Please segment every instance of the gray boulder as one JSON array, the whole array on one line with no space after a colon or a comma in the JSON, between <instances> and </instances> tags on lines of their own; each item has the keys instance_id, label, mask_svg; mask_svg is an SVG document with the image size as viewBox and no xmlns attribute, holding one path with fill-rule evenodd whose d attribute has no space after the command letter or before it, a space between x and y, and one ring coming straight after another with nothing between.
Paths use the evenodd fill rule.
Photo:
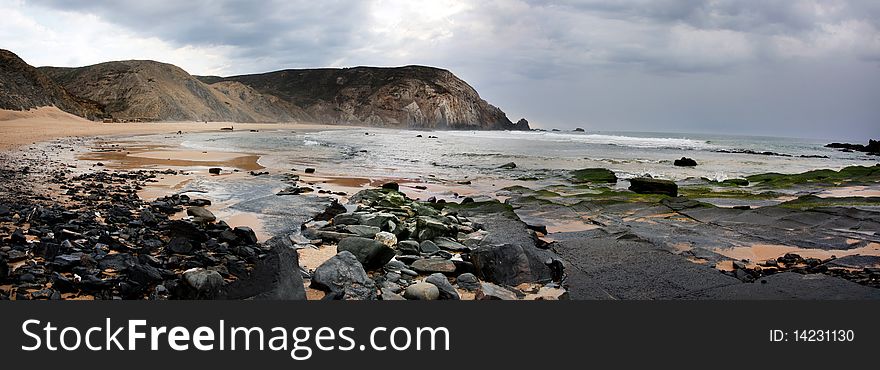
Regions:
<instances>
[{"instance_id":1,"label":"gray boulder","mask_svg":"<svg viewBox=\"0 0 880 370\"><path fill-rule=\"evenodd\" d=\"M203 268L194 268L183 272L183 281L193 290L192 297L198 299L214 299L219 293L224 281L223 277L218 272L211 270L207 270Z\"/></svg>"},{"instance_id":2,"label":"gray boulder","mask_svg":"<svg viewBox=\"0 0 880 370\"><path fill-rule=\"evenodd\" d=\"M377 295L375 282L369 278L360 262L351 252L341 251L335 256L327 260L315 270L311 282L311 287L324 291L336 299L355 300L377 300Z\"/></svg>"},{"instance_id":3,"label":"gray boulder","mask_svg":"<svg viewBox=\"0 0 880 370\"><path fill-rule=\"evenodd\" d=\"M630 187L628 189L636 193L645 194L661 194L675 197L677 194L678 186L674 181L649 178L634 178L630 180Z\"/></svg>"},{"instance_id":4,"label":"gray boulder","mask_svg":"<svg viewBox=\"0 0 880 370\"><path fill-rule=\"evenodd\" d=\"M391 248L376 240L359 237L350 237L340 240L337 246L337 251L347 251L353 254L363 266L368 270L379 268L383 266L394 257L395 251Z\"/></svg>"},{"instance_id":5,"label":"gray boulder","mask_svg":"<svg viewBox=\"0 0 880 370\"><path fill-rule=\"evenodd\" d=\"M503 244L499 245L485 245L477 248L470 254L477 275L487 281L513 286L526 282L535 283L545 283L553 280L553 272L548 262L555 262L552 258L546 256L546 252L531 246L524 247L517 244Z\"/></svg>"},{"instance_id":6,"label":"gray boulder","mask_svg":"<svg viewBox=\"0 0 880 370\"><path fill-rule=\"evenodd\" d=\"M200 222L213 222L217 220L214 214L206 208L192 206L194 207L188 207L186 211L188 215L193 217L195 221Z\"/></svg>"},{"instance_id":7,"label":"gray boulder","mask_svg":"<svg viewBox=\"0 0 880 370\"><path fill-rule=\"evenodd\" d=\"M420 282L407 287L404 293L404 298L412 300L435 300L439 298L440 293L438 288L433 284L428 283L424 282Z\"/></svg>"},{"instance_id":8,"label":"gray boulder","mask_svg":"<svg viewBox=\"0 0 880 370\"><path fill-rule=\"evenodd\" d=\"M411 266L415 271L423 273L453 273L456 269L455 264L450 260L435 258L429 259L420 259L413 262Z\"/></svg>"},{"instance_id":9,"label":"gray boulder","mask_svg":"<svg viewBox=\"0 0 880 370\"><path fill-rule=\"evenodd\" d=\"M243 276L226 286L223 293L223 298L236 300L245 299L288 300L305 300L306 296L296 250L290 247L289 239L285 236L271 238L266 244L271 246L269 252L258 261L254 268L247 276Z\"/></svg>"}]
</instances>

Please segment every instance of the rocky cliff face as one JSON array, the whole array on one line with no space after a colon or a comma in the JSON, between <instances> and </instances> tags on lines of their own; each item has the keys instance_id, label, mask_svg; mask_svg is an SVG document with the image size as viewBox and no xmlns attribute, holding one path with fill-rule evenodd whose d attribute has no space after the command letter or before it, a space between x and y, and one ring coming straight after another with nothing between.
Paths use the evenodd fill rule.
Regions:
<instances>
[{"instance_id":1,"label":"rocky cliff face","mask_svg":"<svg viewBox=\"0 0 880 370\"><path fill-rule=\"evenodd\" d=\"M353 68L285 70L260 74L237 76L220 79L220 81L237 81L249 86L262 93L276 96L302 108L317 122L336 124L353 124L405 128L456 129L528 129L528 123L523 120L517 123L511 122L503 111L483 100L473 88L447 70L421 66L409 66L396 68L357 67ZM205 77L205 81L218 81L217 77Z\"/></svg>"},{"instance_id":2,"label":"rocky cliff face","mask_svg":"<svg viewBox=\"0 0 880 370\"><path fill-rule=\"evenodd\" d=\"M100 112L100 107L93 102L76 98L37 69L29 65L12 52L0 49L0 109L19 110L25 110L45 106L53 106L70 113L85 117L93 117Z\"/></svg>"},{"instance_id":3,"label":"rocky cliff face","mask_svg":"<svg viewBox=\"0 0 880 370\"><path fill-rule=\"evenodd\" d=\"M83 98L95 101L104 106L104 113L115 118L128 119L204 121L269 122L291 119L302 112L287 112L287 105L270 103L276 98L264 96L245 87L225 85L223 89L216 89L200 81L178 67L168 64L151 61L130 60L103 63L86 67L70 68L45 67L40 69L65 88Z\"/></svg>"},{"instance_id":4,"label":"rocky cliff face","mask_svg":"<svg viewBox=\"0 0 880 370\"><path fill-rule=\"evenodd\" d=\"M483 100L471 86L446 70L421 66L390 68L360 67L353 68L285 70L260 74L225 77L196 77L171 64L139 60L109 62L78 68L45 67L34 68L10 52L0 49L0 109L26 109L51 105L74 114L89 118L106 117L121 119L155 120L261 122L292 122L299 121L334 124L348 124L403 128L450 129L496 129L529 130L528 121L511 122L503 111Z\"/></svg>"}]
</instances>

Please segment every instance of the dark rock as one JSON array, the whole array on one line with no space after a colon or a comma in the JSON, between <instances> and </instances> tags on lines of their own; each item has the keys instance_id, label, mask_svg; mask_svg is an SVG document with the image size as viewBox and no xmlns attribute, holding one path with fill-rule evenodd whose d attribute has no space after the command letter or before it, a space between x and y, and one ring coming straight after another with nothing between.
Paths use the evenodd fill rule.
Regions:
<instances>
[{"instance_id":1,"label":"dark rock","mask_svg":"<svg viewBox=\"0 0 880 370\"><path fill-rule=\"evenodd\" d=\"M193 206L187 208L187 215L192 216L196 222L206 222L208 223L216 221L216 218L214 214L206 208Z\"/></svg>"},{"instance_id":2,"label":"dark rock","mask_svg":"<svg viewBox=\"0 0 880 370\"><path fill-rule=\"evenodd\" d=\"M368 238L372 238L382 230L379 227L363 225L348 225L345 227L345 231L349 232L356 235L360 237Z\"/></svg>"},{"instance_id":3,"label":"dark rock","mask_svg":"<svg viewBox=\"0 0 880 370\"><path fill-rule=\"evenodd\" d=\"M515 169L517 166L515 162L509 162L497 167L500 169Z\"/></svg>"},{"instance_id":4,"label":"dark rock","mask_svg":"<svg viewBox=\"0 0 880 370\"><path fill-rule=\"evenodd\" d=\"M401 254L406 255L417 255L421 253L420 244L417 242L410 240L406 240L398 242L398 249Z\"/></svg>"},{"instance_id":5,"label":"dark rock","mask_svg":"<svg viewBox=\"0 0 880 370\"><path fill-rule=\"evenodd\" d=\"M435 245L441 249L443 249L457 252L464 251L470 251L470 248L458 242L451 238L447 237L438 237L433 239Z\"/></svg>"},{"instance_id":6,"label":"dark rock","mask_svg":"<svg viewBox=\"0 0 880 370\"><path fill-rule=\"evenodd\" d=\"M382 189L386 189L395 191L399 191L399 184L395 182L389 182L382 185Z\"/></svg>"},{"instance_id":7,"label":"dark rock","mask_svg":"<svg viewBox=\"0 0 880 370\"><path fill-rule=\"evenodd\" d=\"M423 273L453 273L457 269L452 261L444 259L431 258L429 259L420 259L413 262L411 266L415 271Z\"/></svg>"},{"instance_id":8,"label":"dark rock","mask_svg":"<svg viewBox=\"0 0 880 370\"><path fill-rule=\"evenodd\" d=\"M420 282L407 287L404 293L404 298L412 300L435 300L439 298L440 293L438 288L433 284L428 283L424 282Z\"/></svg>"},{"instance_id":9,"label":"dark rock","mask_svg":"<svg viewBox=\"0 0 880 370\"><path fill-rule=\"evenodd\" d=\"M355 225L360 224L361 220L360 215L348 213L344 214L340 214L333 217L332 221L333 225Z\"/></svg>"},{"instance_id":10,"label":"dark rock","mask_svg":"<svg viewBox=\"0 0 880 370\"><path fill-rule=\"evenodd\" d=\"M692 167L697 166L697 162L693 159L685 157L680 158L682 159L677 159L673 162L674 166L687 167Z\"/></svg>"},{"instance_id":11,"label":"dark rock","mask_svg":"<svg viewBox=\"0 0 880 370\"><path fill-rule=\"evenodd\" d=\"M502 244L498 245L484 245L477 248L471 253L471 260L478 276L485 280L512 286L527 282L548 282L554 279L553 273L546 262L537 259L541 258L535 247L529 248L514 244Z\"/></svg>"},{"instance_id":12,"label":"dark rock","mask_svg":"<svg viewBox=\"0 0 880 370\"><path fill-rule=\"evenodd\" d=\"M672 196L677 196L678 185L673 181L649 178L633 178L628 181L630 181L630 185L629 190L642 194L660 194Z\"/></svg>"},{"instance_id":13,"label":"dark rock","mask_svg":"<svg viewBox=\"0 0 880 370\"><path fill-rule=\"evenodd\" d=\"M419 244L419 248L422 253L426 253L429 254L434 253L440 250L439 246L432 241L430 240L426 240L421 242L421 244Z\"/></svg>"},{"instance_id":14,"label":"dark rock","mask_svg":"<svg viewBox=\"0 0 880 370\"><path fill-rule=\"evenodd\" d=\"M425 282L435 285L439 291L439 299L444 300L458 300L460 299L459 295L455 289L452 285L444 275L439 273L435 273L428 276L425 280Z\"/></svg>"},{"instance_id":15,"label":"dark rock","mask_svg":"<svg viewBox=\"0 0 880 370\"><path fill-rule=\"evenodd\" d=\"M586 131L582 128L576 128L572 131L577 132L584 132Z\"/></svg>"},{"instance_id":16,"label":"dark rock","mask_svg":"<svg viewBox=\"0 0 880 370\"><path fill-rule=\"evenodd\" d=\"M211 174L219 175L221 172L221 168L210 168L209 171L210 175Z\"/></svg>"},{"instance_id":17,"label":"dark rock","mask_svg":"<svg viewBox=\"0 0 880 370\"><path fill-rule=\"evenodd\" d=\"M746 179L733 178L735 179L727 179L721 182L724 185L745 186L749 186L749 181Z\"/></svg>"},{"instance_id":18,"label":"dark rock","mask_svg":"<svg viewBox=\"0 0 880 370\"><path fill-rule=\"evenodd\" d=\"M367 275L362 265L353 254L347 251L342 251L326 261L316 269L312 277L311 283L311 287L328 292L334 296L341 299L354 300L375 300L377 296L375 283Z\"/></svg>"},{"instance_id":19,"label":"dark rock","mask_svg":"<svg viewBox=\"0 0 880 370\"><path fill-rule=\"evenodd\" d=\"M181 254L190 254L195 249L192 243L189 239L182 237L174 237L167 243L166 249L174 253Z\"/></svg>"},{"instance_id":20,"label":"dark rock","mask_svg":"<svg viewBox=\"0 0 880 370\"><path fill-rule=\"evenodd\" d=\"M180 237L197 242L205 242L208 238L207 234L196 225L190 222L182 220L174 220L169 223L170 233L172 237Z\"/></svg>"},{"instance_id":21,"label":"dark rock","mask_svg":"<svg viewBox=\"0 0 880 370\"><path fill-rule=\"evenodd\" d=\"M376 240L359 237L349 237L340 240L337 246L337 251L347 251L353 254L364 267L368 270L379 268L383 266L394 257L396 251Z\"/></svg>"},{"instance_id":22,"label":"dark rock","mask_svg":"<svg viewBox=\"0 0 880 370\"><path fill-rule=\"evenodd\" d=\"M249 227L245 226L239 226L234 228L234 233L238 238L240 240L247 244L257 244L258 240L254 230Z\"/></svg>"},{"instance_id":23,"label":"dark rock","mask_svg":"<svg viewBox=\"0 0 880 370\"><path fill-rule=\"evenodd\" d=\"M136 264L127 269L127 273L128 279L142 285L146 285L164 280L161 271L157 268L143 264Z\"/></svg>"},{"instance_id":24,"label":"dark rock","mask_svg":"<svg viewBox=\"0 0 880 370\"><path fill-rule=\"evenodd\" d=\"M314 168L307 168L303 171L307 174L311 174L316 172L316 169Z\"/></svg>"},{"instance_id":25,"label":"dark rock","mask_svg":"<svg viewBox=\"0 0 880 370\"><path fill-rule=\"evenodd\" d=\"M317 221L329 221L338 215L346 213L347 211L344 205L340 204L336 199L333 199L330 205L323 211L319 214L312 218Z\"/></svg>"},{"instance_id":26,"label":"dark rock","mask_svg":"<svg viewBox=\"0 0 880 370\"><path fill-rule=\"evenodd\" d=\"M195 199L188 202L189 205L193 206L202 207L209 206L213 203L209 200L205 199Z\"/></svg>"},{"instance_id":27,"label":"dark rock","mask_svg":"<svg viewBox=\"0 0 880 370\"><path fill-rule=\"evenodd\" d=\"M470 291L477 291L480 287L480 283L478 279L474 274L470 273L465 273L460 275L456 279L456 284L460 287L458 288L464 289Z\"/></svg>"},{"instance_id":28,"label":"dark rock","mask_svg":"<svg viewBox=\"0 0 880 370\"><path fill-rule=\"evenodd\" d=\"M6 260L3 256L0 256L0 281L1 281L6 278L9 274L10 269Z\"/></svg>"},{"instance_id":29,"label":"dark rock","mask_svg":"<svg viewBox=\"0 0 880 370\"><path fill-rule=\"evenodd\" d=\"M381 291L381 299L384 300L395 301L399 301L406 300L406 298L405 298L391 290L391 289L386 288L382 288Z\"/></svg>"},{"instance_id":30,"label":"dark rock","mask_svg":"<svg viewBox=\"0 0 880 370\"><path fill-rule=\"evenodd\" d=\"M27 241L26 237L22 229L17 229L10 235L10 240L12 244L19 244L17 245L25 244Z\"/></svg>"},{"instance_id":31,"label":"dark rock","mask_svg":"<svg viewBox=\"0 0 880 370\"><path fill-rule=\"evenodd\" d=\"M298 260L298 253L285 242L286 236L280 236L269 240L265 243L271 246L269 252L257 262L253 270L245 276L239 276L238 280L227 285L223 290L222 298L230 299L303 300L307 299Z\"/></svg>"}]
</instances>

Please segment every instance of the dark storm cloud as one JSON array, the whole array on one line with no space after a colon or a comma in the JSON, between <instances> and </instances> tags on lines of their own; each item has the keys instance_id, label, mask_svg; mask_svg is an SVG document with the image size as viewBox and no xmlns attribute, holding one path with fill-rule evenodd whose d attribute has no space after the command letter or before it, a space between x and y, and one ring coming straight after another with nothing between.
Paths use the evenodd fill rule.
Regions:
<instances>
[{"instance_id":1,"label":"dark storm cloud","mask_svg":"<svg viewBox=\"0 0 880 370\"><path fill-rule=\"evenodd\" d=\"M282 0L259 2L222 0L218 1L206 0L184 1L176 0L143 1L81 0L36 0L36 4L61 10L95 14L103 20L126 28L141 35L156 37L176 45L233 46L233 57L254 58L266 57L294 66L313 65L326 65L357 42L358 35L357 31L362 25L367 6L367 2Z\"/></svg>"}]
</instances>

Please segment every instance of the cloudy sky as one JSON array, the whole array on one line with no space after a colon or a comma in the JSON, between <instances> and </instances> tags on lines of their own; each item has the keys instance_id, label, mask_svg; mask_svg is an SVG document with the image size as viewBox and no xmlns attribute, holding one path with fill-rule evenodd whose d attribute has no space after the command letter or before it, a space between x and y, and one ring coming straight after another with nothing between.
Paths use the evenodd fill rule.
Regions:
<instances>
[{"instance_id":1,"label":"cloudy sky","mask_svg":"<svg viewBox=\"0 0 880 370\"><path fill-rule=\"evenodd\" d=\"M505 110L513 120L526 116L534 127L667 132L696 132L787 136L866 141L867 136L880 137L880 0L773 0L751 1L707 0L562 0L429 1L397 0L347 1L280 0L274 1L182 0L0 0L0 48L10 49L33 65L78 66L119 59L152 59L176 64L193 74L232 75L291 68L368 65L387 66L422 64L447 68L473 85L485 99Z\"/></svg>"}]
</instances>

